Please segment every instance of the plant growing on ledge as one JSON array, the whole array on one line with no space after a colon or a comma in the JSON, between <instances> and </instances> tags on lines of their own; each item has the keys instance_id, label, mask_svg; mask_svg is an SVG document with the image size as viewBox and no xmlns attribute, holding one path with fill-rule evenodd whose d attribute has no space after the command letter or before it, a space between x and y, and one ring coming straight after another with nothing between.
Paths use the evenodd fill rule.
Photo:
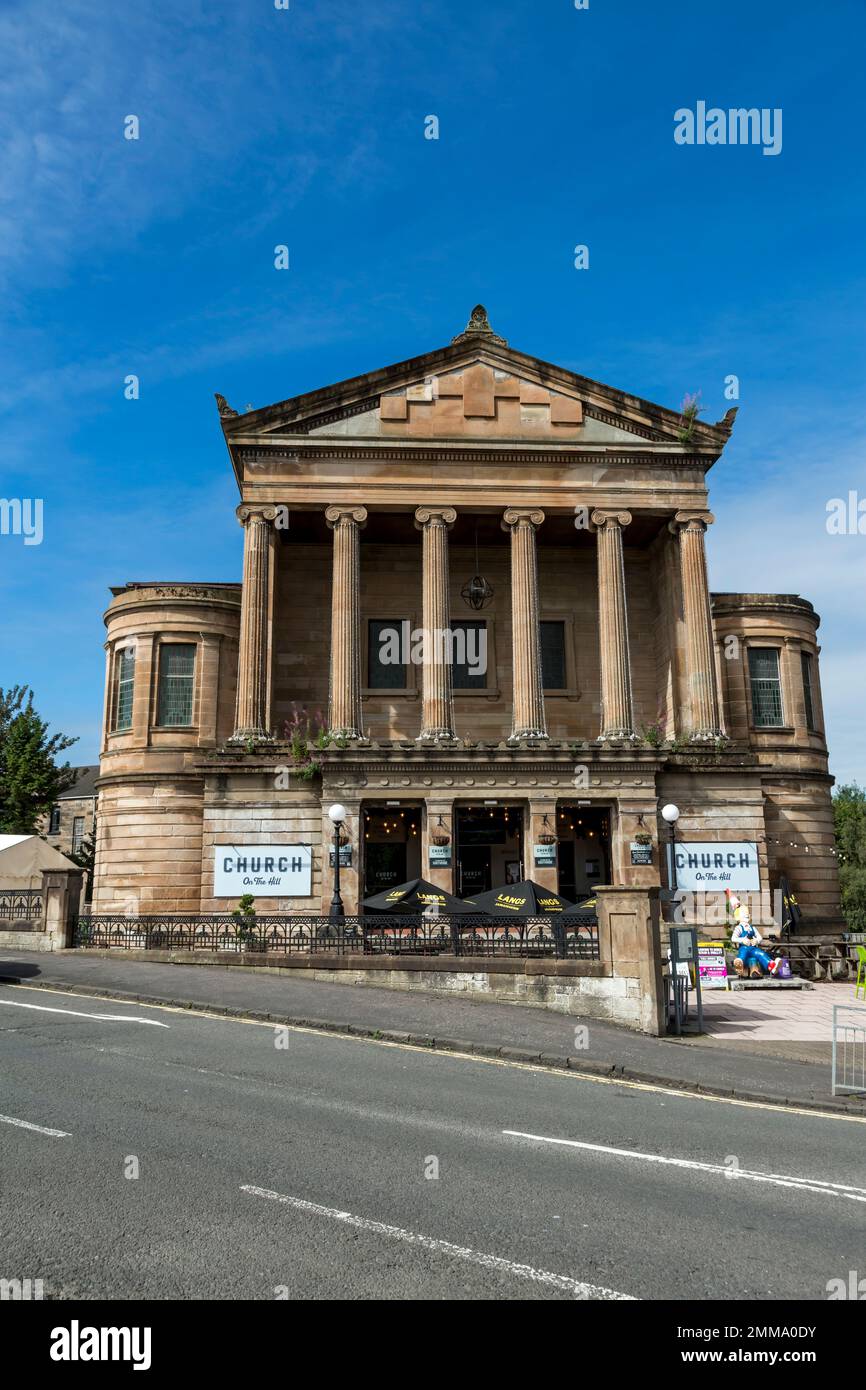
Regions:
<instances>
[{"instance_id":1,"label":"plant growing on ledge","mask_svg":"<svg viewBox=\"0 0 866 1390\"><path fill-rule=\"evenodd\" d=\"M294 705L292 711L292 717L284 724L284 735L289 744L290 773L304 780L311 780L321 772L323 761L315 755L333 747L346 748L347 740L333 736L327 729L322 712L318 711L311 715L305 707Z\"/></svg>"},{"instance_id":2,"label":"plant growing on ledge","mask_svg":"<svg viewBox=\"0 0 866 1390\"><path fill-rule=\"evenodd\" d=\"M654 724L646 725L641 727L640 733L643 740L648 746L658 749L662 744L664 740L664 731L662 727L658 722Z\"/></svg>"},{"instance_id":3,"label":"plant growing on ledge","mask_svg":"<svg viewBox=\"0 0 866 1390\"><path fill-rule=\"evenodd\" d=\"M697 418L701 411L700 400L700 392L695 393L686 393L682 402L680 426L677 432L681 442L687 443L692 439Z\"/></svg>"}]
</instances>

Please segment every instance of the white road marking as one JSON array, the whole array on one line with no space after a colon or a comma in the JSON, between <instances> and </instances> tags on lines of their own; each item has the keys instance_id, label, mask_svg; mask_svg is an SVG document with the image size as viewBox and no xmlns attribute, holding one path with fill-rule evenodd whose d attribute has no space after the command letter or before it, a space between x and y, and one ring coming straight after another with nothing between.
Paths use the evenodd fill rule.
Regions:
<instances>
[{"instance_id":1,"label":"white road marking","mask_svg":"<svg viewBox=\"0 0 866 1390\"><path fill-rule=\"evenodd\" d=\"M570 1293L579 1300L635 1301L632 1296L493 1255L480 1252L445 1241L304 1200L254 1186L241 1186L242 1192L276 1202L310 1214L324 1217L377 1235L476 1264L486 1268L545 1285Z\"/></svg>"},{"instance_id":2,"label":"white road marking","mask_svg":"<svg viewBox=\"0 0 866 1390\"><path fill-rule=\"evenodd\" d=\"M168 1024L155 1020L136 1017L84 1012L26 1003L15 1000L0 999L0 1003L7 1006L56 1013L85 1018L110 1021L138 1023L165 1028L170 1028Z\"/></svg>"},{"instance_id":3,"label":"white road marking","mask_svg":"<svg viewBox=\"0 0 866 1390\"><path fill-rule=\"evenodd\" d=\"M594 1143L539 1135L503 1129L504 1135L555 1145L591 1151L618 1157L636 1159L651 1163L677 1167L724 1176L732 1181L746 1180L813 1192L823 1195L842 1197L861 1202L866 1202L866 1189L826 1180L765 1173L741 1169L732 1170L729 1166L617 1148Z\"/></svg>"},{"instance_id":4,"label":"white road marking","mask_svg":"<svg viewBox=\"0 0 866 1390\"><path fill-rule=\"evenodd\" d=\"M0 1115L0 1122L6 1123L21 1128L36 1132L51 1137L72 1137L68 1132L42 1126L18 1118Z\"/></svg>"}]
</instances>

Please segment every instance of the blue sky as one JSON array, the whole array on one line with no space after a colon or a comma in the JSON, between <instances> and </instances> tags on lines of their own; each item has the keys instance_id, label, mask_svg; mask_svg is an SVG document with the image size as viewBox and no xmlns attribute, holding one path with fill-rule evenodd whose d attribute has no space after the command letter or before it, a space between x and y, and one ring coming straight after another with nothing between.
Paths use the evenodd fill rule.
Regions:
<instances>
[{"instance_id":1,"label":"blue sky","mask_svg":"<svg viewBox=\"0 0 866 1390\"><path fill-rule=\"evenodd\" d=\"M724 378L740 377L740 412L732 443L711 476L713 589L799 591L822 612L822 675L834 774L866 781L864 720L866 536L827 534L826 502L866 488L866 287L862 72L866 14L862 1L696 4L595 0L579 12L571 0L294 0L284 12L267 0L124 6L68 0L61 6L7 2L0 17L5 84L0 95L0 257L2 496L44 498L44 543L0 536L0 685L29 682L51 726L80 736L72 761L96 760L102 704L104 612L110 585L134 579L240 579L241 534L232 514L237 499L212 397L218 390L237 408L262 405L447 343L480 299L511 345L671 407L698 389L710 421L725 413ZM677 146L673 112L697 104L783 109L783 152L770 158L755 146ZM291 270L274 271L275 244L290 246ZM573 269L575 244L590 246L590 270ZM140 376L140 400L124 400L124 377ZM140 140L122 138L126 115L140 117ZM440 118L440 140L424 139L426 116Z\"/></svg>"}]
</instances>

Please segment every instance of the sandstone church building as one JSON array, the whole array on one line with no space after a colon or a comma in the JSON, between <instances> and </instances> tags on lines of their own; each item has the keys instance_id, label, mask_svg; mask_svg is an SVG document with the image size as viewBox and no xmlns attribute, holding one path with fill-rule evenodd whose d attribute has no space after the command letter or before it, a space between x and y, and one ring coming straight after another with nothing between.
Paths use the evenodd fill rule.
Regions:
<instances>
[{"instance_id":1,"label":"sandstone church building","mask_svg":"<svg viewBox=\"0 0 866 1390\"><path fill-rule=\"evenodd\" d=\"M332 892L330 805L344 804L341 886L347 912L375 893L420 875L463 897L530 877L574 902L605 885L665 885L667 833L659 807L676 803L684 874L742 859L742 845L754 846L756 887L771 893L786 874L811 929L832 932L840 926L815 611L792 594L710 593L704 547L710 514L706 476L724 452L736 411L709 425L519 352L494 333L480 305L450 346L242 415L217 396L220 421L238 486L243 544L243 583L131 582L115 589L107 613L105 716L99 784L95 913L226 913L251 890L262 913L326 913Z\"/></svg>"}]
</instances>

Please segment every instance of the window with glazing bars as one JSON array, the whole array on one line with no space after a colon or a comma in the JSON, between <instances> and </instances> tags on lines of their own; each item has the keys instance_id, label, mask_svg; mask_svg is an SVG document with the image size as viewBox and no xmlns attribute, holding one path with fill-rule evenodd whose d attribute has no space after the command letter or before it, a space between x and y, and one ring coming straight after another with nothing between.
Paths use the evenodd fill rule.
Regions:
<instances>
[{"instance_id":1,"label":"window with glazing bars","mask_svg":"<svg viewBox=\"0 0 866 1390\"><path fill-rule=\"evenodd\" d=\"M161 644L159 656L159 679L157 724L163 727L182 727L192 725L193 687L195 652L195 644Z\"/></svg>"},{"instance_id":2,"label":"window with glazing bars","mask_svg":"<svg viewBox=\"0 0 866 1390\"><path fill-rule=\"evenodd\" d=\"M812 674L812 655L806 652L801 652L801 665L806 721L807 728L811 731L815 729Z\"/></svg>"},{"instance_id":3,"label":"window with glazing bars","mask_svg":"<svg viewBox=\"0 0 866 1390\"><path fill-rule=\"evenodd\" d=\"M542 681L544 690L558 690L565 689L567 685L565 639L565 623L560 620L540 622Z\"/></svg>"},{"instance_id":4,"label":"window with glazing bars","mask_svg":"<svg viewBox=\"0 0 866 1390\"><path fill-rule=\"evenodd\" d=\"M74 817L72 831L72 853L76 854L80 852L84 837L85 817Z\"/></svg>"},{"instance_id":5,"label":"window with glazing bars","mask_svg":"<svg viewBox=\"0 0 866 1390\"><path fill-rule=\"evenodd\" d=\"M370 619L368 623L368 664L367 687L372 690L405 690L408 686L408 664L412 624L408 619L392 618L388 619Z\"/></svg>"},{"instance_id":6,"label":"window with glazing bars","mask_svg":"<svg viewBox=\"0 0 866 1390\"><path fill-rule=\"evenodd\" d=\"M129 730L132 726L135 654L133 647L121 649L117 654L115 661L115 701L113 729L117 731Z\"/></svg>"},{"instance_id":7,"label":"window with glazing bars","mask_svg":"<svg viewBox=\"0 0 866 1390\"><path fill-rule=\"evenodd\" d=\"M755 727L779 727L783 725L783 715L778 648L749 648L749 664L753 719Z\"/></svg>"}]
</instances>

